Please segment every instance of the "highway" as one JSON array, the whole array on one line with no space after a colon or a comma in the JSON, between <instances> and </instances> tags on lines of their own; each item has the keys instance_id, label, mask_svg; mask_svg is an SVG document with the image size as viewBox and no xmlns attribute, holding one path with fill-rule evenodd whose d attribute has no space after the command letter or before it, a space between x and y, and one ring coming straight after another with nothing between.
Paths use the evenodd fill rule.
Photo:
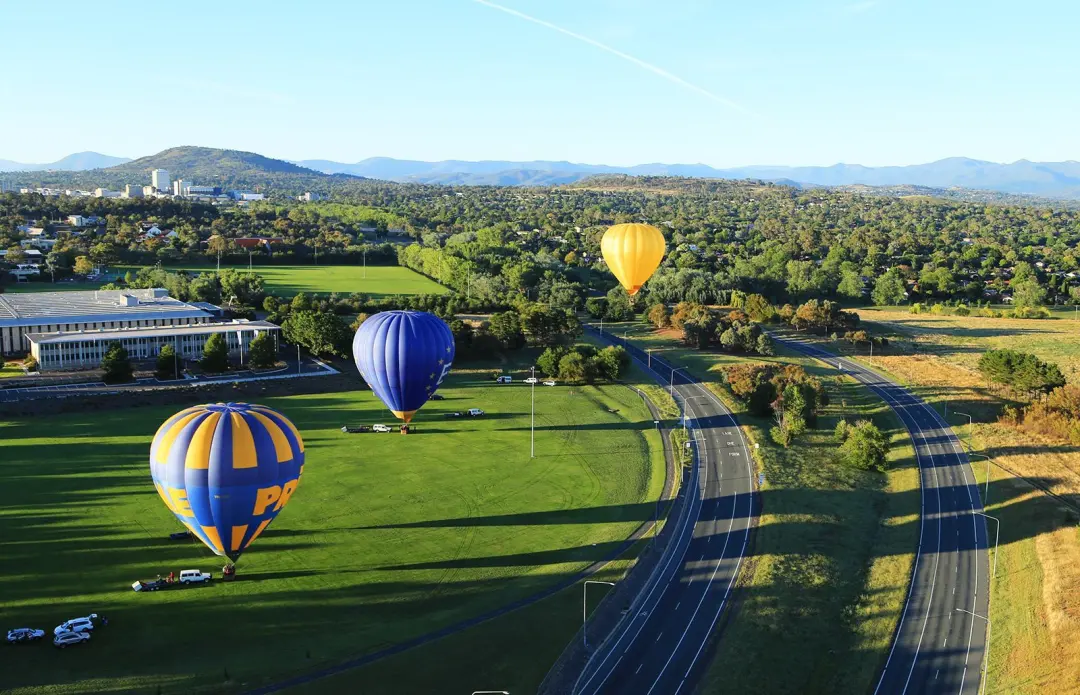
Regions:
<instances>
[{"instance_id":1,"label":"highway","mask_svg":"<svg viewBox=\"0 0 1080 695\"><path fill-rule=\"evenodd\" d=\"M694 443L696 462L683 484L695 493L688 496L682 514L666 523L678 523L669 554L663 558L632 611L592 655L573 691L581 695L595 695L602 693L672 695L690 691L707 663L707 648L741 569L758 509L751 453L733 416L708 389L657 357L649 358L642 350L606 332L602 337L625 347L638 364L663 384L674 383L675 397L683 406Z\"/></svg>"},{"instance_id":2,"label":"highway","mask_svg":"<svg viewBox=\"0 0 1080 695\"><path fill-rule=\"evenodd\" d=\"M922 507L918 551L909 591L900 622L873 693L879 695L927 694L932 695L978 695L982 681L989 625L987 621L989 600L987 519L979 515L983 510L969 462L952 430L932 407L874 370L811 345L793 340L778 340L784 346L827 363L860 381L881 397L903 421L915 446L920 472Z\"/></svg>"}]
</instances>

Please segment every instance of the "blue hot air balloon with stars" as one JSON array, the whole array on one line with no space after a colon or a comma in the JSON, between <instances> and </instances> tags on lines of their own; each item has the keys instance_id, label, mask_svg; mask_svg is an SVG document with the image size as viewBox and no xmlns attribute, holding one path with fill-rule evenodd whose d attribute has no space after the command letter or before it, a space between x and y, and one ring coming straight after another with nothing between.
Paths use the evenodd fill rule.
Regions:
<instances>
[{"instance_id":1,"label":"blue hot air balloon with stars","mask_svg":"<svg viewBox=\"0 0 1080 695\"><path fill-rule=\"evenodd\" d=\"M157 432L151 445L150 464L153 483L168 509L200 540L215 553L234 562L265 529L289 501L297 489L305 461L304 444L295 426L281 414L264 406L242 403L218 403L191 407L177 413L164 422Z\"/></svg>"},{"instance_id":2,"label":"blue hot air balloon with stars","mask_svg":"<svg viewBox=\"0 0 1080 695\"><path fill-rule=\"evenodd\" d=\"M408 424L414 415L434 393L450 370L455 353L454 336L446 323L430 313L413 311L386 311L374 315L363 322L355 334L352 347L355 362L361 375L378 398L399 418Z\"/></svg>"}]
</instances>

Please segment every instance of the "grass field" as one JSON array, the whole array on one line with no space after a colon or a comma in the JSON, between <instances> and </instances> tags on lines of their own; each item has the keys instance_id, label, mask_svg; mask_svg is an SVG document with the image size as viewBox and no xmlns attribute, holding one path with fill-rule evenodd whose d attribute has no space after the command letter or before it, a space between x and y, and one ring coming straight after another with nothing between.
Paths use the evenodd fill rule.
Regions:
<instances>
[{"instance_id":1,"label":"grass field","mask_svg":"<svg viewBox=\"0 0 1080 695\"><path fill-rule=\"evenodd\" d=\"M331 293L348 294L356 292L365 293L377 298L391 295L442 294L448 291L445 287L407 268L396 266L368 266L365 271L361 266L296 266L260 265L256 263L253 270L264 278L268 291L274 294L290 296L300 292L325 295ZM97 289L101 283L25 283L6 286L5 292L33 292L63 290ZM196 265L169 266L168 270L187 270L201 272L214 271L216 265ZM127 270L135 271L139 267L121 267L116 269L121 273ZM247 265L235 267L243 271L247 271Z\"/></svg>"},{"instance_id":2,"label":"grass field","mask_svg":"<svg viewBox=\"0 0 1080 695\"><path fill-rule=\"evenodd\" d=\"M110 626L85 647L59 652L46 645L28 646L0 668L0 691L19 693L137 692L231 692L313 670L432 631L532 594L608 554L651 512L663 478L658 436L640 398L623 386L537 388L536 459L529 459L529 388L497 385L466 373L452 375L441 390L448 397L421 410L414 435L341 434L341 424L391 420L369 392L269 398L265 402L288 415L304 435L309 455L303 483L288 507L239 563L235 583L141 595L130 591L130 582L190 567L218 572L222 562L198 544L166 540L178 526L150 485L146 459L149 441L159 422L180 406L0 422L0 624L50 628L64 619L94 611L110 616ZM467 634L488 629L482 626L431 645L471 654ZM439 412L477 406L488 411L486 418L447 420ZM524 658L532 670L544 669L522 643L523 652L503 654L508 665ZM470 683L450 684L468 690L482 673L478 667L458 673ZM428 684L422 663L404 669ZM553 627L536 625L537 634L549 634ZM527 609L519 615L548 615Z\"/></svg>"},{"instance_id":3,"label":"grass field","mask_svg":"<svg viewBox=\"0 0 1080 695\"><path fill-rule=\"evenodd\" d=\"M919 494L917 468L909 437L899 421L880 399L850 379L837 383L834 371L801 356L783 354L774 358L746 357L684 349L669 333L658 334L639 325L627 326L630 337L688 367L730 406L757 445L758 470L767 478L761 493L763 512L753 545L751 560L741 580L743 603L725 630L701 692L720 692L736 689L767 693L865 693L882 664L906 595L918 533ZM786 450L777 446L766 436L772 421L749 416L718 382L720 368L744 361L774 361L799 364L826 380L832 402L820 415L817 427ZM832 430L841 415L850 419L871 418L892 437L891 470L885 475L849 469L833 462Z\"/></svg>"},{"instance_id":4,"label":"grass field","mask_svg":"<svg viewBox=\"0 0 1080 695\"><path fill-rule=\"evenodd\" d=\"M2 367L0 367L0 379L5 378L25 376L25 373L21 367L15 364L6 364Z\"/></svg>"},{"instance_id":5,"label":"grass field","mask_svg":"<svg viewBox=\"0 0 1080 695\"><path fill-rule=\"evenodd\" d=\"M894 344L886 354L873 356L873 366L885 370L944 413L961 438L980 455L987 455L1003 468L991 467L988 513L1001 519L1001 553L991 598L992 638L988 693L1080 693L1080 536L1075 513L1006 472L1011 471L1080 506L1080 449L996 423L1004 399L989 390L975 369L979 356L988 349L1005 347L1033 353L1060 366L1070 383L1080 382L1080 323L1067 312L1058 312L1053 320L1027 320L913 315L899 311L861 310L861 318L879 333L891 335ZM985 459L975 455L972 468L979 482L986 483Z\"/></svg>"}]
</instances>

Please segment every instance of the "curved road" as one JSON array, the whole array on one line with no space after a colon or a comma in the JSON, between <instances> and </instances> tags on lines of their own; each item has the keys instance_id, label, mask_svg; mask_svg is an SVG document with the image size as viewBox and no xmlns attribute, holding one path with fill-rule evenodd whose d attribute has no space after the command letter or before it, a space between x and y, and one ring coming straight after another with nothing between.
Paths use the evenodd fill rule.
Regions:
<instances>
[{"instance_id":1,"label":"curved road","mask_svg":"<svg viewBox=\"0 0 1080 695\"><path fill-rule=\"evenodd\" d=\"M922 503L920 539L908 596L886 663L873 691L875 695L929 694L934 695L978 695L985 665L989 605L987 523L969 462L953 432L934 409L902 387L857 362L839 357L814 346L792 340L778 340L782 345L836 367L861 382L882 398L903 421L913 441L919 465Z\"/></svg>"},{"instance_id":2,"label":"curved road","mask_svg":"<svg viewBox=\"0 0 1080 695\"><path fill-rule=\"evenodd\" d=\"M594 653L573 691L581 695L595 695L600 693L672 695L689 691L708 660L702 657L729 598L746 552L757 508L753 479L753 465L749 449L733 416L710 391L655 356L650 360L642 350L606 332L603 338L623 345L640 365L662 383L673 381L677 398L683 403L687 425L692 429L697 458L685 485L695 491L683 516L668 522L680 524L671 542L675 545L646 587L642 603Z\"/></svg>"}]
</instances>

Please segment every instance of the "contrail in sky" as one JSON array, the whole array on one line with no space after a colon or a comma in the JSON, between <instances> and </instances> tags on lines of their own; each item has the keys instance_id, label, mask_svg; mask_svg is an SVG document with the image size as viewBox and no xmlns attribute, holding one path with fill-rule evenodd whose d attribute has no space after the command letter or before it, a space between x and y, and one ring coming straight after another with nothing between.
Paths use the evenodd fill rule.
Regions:
<instances>
[{"instance_id":1,"label":"contrail in sky","mask_svg":"<svg viewBox=\"0 0 1080 695\"><path fill-rule=\"evenodd\" d=\"M739 104L685 80L657 66L637 58L591 38L577 33L546 21L487 0L472 0L477 3L558 32L602 50L634 64L667 80L697 93L708 98L713 101L747 114L748 110Z\"/></svg>"}]
</instances>

